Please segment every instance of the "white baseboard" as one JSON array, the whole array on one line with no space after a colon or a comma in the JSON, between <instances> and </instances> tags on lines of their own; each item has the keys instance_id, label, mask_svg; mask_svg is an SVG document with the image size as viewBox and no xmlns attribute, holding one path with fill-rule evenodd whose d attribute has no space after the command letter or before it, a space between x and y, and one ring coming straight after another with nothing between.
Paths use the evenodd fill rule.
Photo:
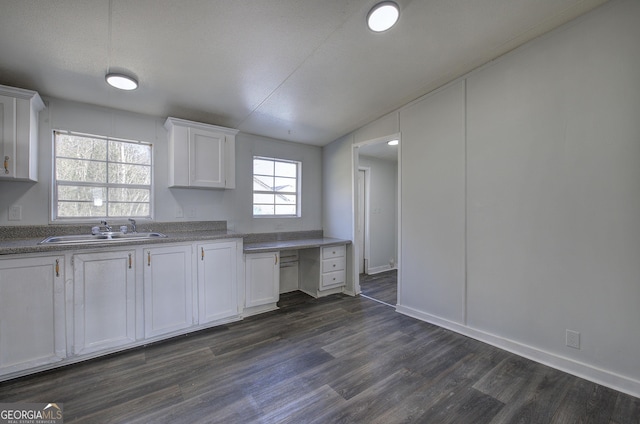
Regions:
<instances>
[{"instance_id":1,"label":"white baseboard","mask_svg":"<svg viewBox=\"0 0 640 424\"><path fill-rule=\"evenodd\" d=\"M610 371L597 368L590 365L527 345L482 331L405 306L397 305L396 311L403 314L450 330L534 361L573 375L636 397L640 397L640 381L623 376Z\"/></svg>"},{"instance_id":2,"label":"white baseboard","mask_svg":"<svg viewBox=\"0 0 640 424\"><path fill-rule=\"evenodd\" d=\"M367 273L368 275L372 275L396 269L394 266L392 269L392 267L388 265L383 265L385 266L373 267L368 268Z\"/></svg>"}]
</instances>

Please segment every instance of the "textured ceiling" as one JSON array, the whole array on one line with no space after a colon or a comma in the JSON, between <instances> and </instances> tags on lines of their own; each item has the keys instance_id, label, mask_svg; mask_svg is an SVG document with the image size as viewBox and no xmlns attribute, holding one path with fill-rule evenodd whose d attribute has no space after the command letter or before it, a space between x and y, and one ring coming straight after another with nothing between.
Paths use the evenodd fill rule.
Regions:
<instances>
[{"instance_id":1,"label":"textured ceiling","mask_svg":"<svg viewBox=\"0 0 640 424\"><path fill-rule=\"evenodd\" d=\"M402 9L399 23L388 32L375 34L365 27L365 16L376 0L0 0L0 84L37 90L44 95L157 116L172 116L235 128L247 133L322 146L524 43L600 5L605 0L396 0ZM140 87L132 92L120 92L105 85L104 76L108 70L126 70L138 76Z\"/></svg>"}]
</instances>

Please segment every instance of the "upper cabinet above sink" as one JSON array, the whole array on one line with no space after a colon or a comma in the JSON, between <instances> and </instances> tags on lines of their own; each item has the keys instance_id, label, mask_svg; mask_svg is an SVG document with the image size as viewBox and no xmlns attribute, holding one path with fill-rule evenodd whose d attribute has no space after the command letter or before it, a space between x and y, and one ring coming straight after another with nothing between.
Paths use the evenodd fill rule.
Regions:
<instances>
[{"instance_id":1,"label":"upper cabinet above sink","mask_svg":"<svg viewBox=\"0 0 640 424\"><path fill-rule=\"evenodd\" d=\"M0 180L37 181L38 114L45 106L37 92L0 85Z\"/></svg>"},{"instance_id":2,"label":"upper cabinet above sink","mask_svg":"<svg viewBox=\"0 0 640 424\"><path fill-rule=\"evenodd\" d=\"M169 132L169 187L216 189L235 189L235 137L239 130L199 123L170 117L165 121L165 126Z\"/></svg>"}]
</instances>

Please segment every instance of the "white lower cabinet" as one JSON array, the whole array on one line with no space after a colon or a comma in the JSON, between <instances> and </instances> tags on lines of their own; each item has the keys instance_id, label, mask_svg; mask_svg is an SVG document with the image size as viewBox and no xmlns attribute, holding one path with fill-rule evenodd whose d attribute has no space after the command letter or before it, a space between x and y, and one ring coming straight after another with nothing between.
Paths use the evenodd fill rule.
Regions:
<instances>
[{"instance_id":1,"label":"white lower cabinet","mask_svg":"<svg viewBox=\"0 0 640 424\"><path fill-rule=\"evenodd\" d=\"M74 281L74 331L73 354L80 355L115 348L135 342L136 319L135 255L135 250L127 250L80 254L73 255Z\"/></svg>"},{"instance_id":2,"label":"white lower cabinet","mask_svg":"<svg viewBox=\"0 0 640 424\"><path fill-rule=\"evenodd\" d=\"M64 256L48 256L0 260L0 376L61 361L66 357L64 293Z\"/></svg>"},{"instance_id":3,"label":"white lower cabinet","mask_svg":"<svg viewBox=\"0 0 640 424\"><path fill-rule=\"evenodd\" d=\"M197 245L198 315L198 324L204 324L239 315L237 288L238 244L234 241L230 242L215 242Z\"/></svg>"},{"instance_id":4,"label":"white lower cabinet","mask_svg":"<svg viewBox=\"0 0 640 424\"><path fill-rule=\"evenodd\" d=\"M0 381L57 366L144 344L149 340L153 341L241 318L244 297L244 268L241 239L223 239L189 243L141 245L93 250L67 250L51 256L27 255L0 257ZM254 275L264 274L262 265L269 263L267 276L269 289L264 290L259 283L250 293L254 298L254 304L275 303L278 297L277 288L277 255L270 254L265 262L259 261ZM65 277L65 264L73 268Z\"/></svg>"},{"instance_id":5,"label":"white lower cabinet","mask_svg":"<svg viewBox=\"0 0 640 424\"><path fill-rule=\"evenodd\" d=\"M193 308L194 299L193 294L192 265L192 245L187 245L148 248L143 250L144 268L144 303L145 337L149 338L184 330L194 325Z\"/></svg>"},{"instance_id":6,"label":"white lower cabinet","mask_svg":"<svg viewBox=\"0 0 640 424\"><path fill-rule=\"evenodd\" d=\"M245 274L246 278L245 293L245 315L250 315L268 310L276 309L279 298L279 252L268 252L264 253L253 253L245 255Z\"/></svg>"},{"instance_id":7,"label":"white lower cabinet","mask_svg":"<svg viewBox=\"0 0 640 424\"><path fill-rule=\"evenodd\" d=\"M324 296L342 291L346 283L346 245L338 245L334 246L325 246L320 248L306 249L300 251L299 268L300 288L302 291L315 297L319 297Z\"/></svg>"}]
</instances>

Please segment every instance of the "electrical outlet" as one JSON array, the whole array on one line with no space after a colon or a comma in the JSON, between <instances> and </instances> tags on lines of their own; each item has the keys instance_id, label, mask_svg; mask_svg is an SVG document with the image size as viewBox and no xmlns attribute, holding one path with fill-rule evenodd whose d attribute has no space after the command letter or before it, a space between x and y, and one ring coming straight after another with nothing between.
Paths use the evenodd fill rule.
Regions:
<instances>
[{"instance_id":1,"label":"electrical outlet","mask_svg":"<svg viewBox=\"0 0 640 424\"><path fill-rule=\"evenodd\" d=\"M22 207L19 205L14 205L9 208L8 216L8 220L11 221L18 221L22 220Z\"/></svg>"},{"instance_id":2,"label":"electrical outlet","mask_svg":"<svg viewBox=\"0 0 640 424\"><path fill-rule=\"evenodd\" d=\"M566 345L571 348L580 349L580 334L579 332L567 329L566 332Z\"/></svg>"}]
</instances>

